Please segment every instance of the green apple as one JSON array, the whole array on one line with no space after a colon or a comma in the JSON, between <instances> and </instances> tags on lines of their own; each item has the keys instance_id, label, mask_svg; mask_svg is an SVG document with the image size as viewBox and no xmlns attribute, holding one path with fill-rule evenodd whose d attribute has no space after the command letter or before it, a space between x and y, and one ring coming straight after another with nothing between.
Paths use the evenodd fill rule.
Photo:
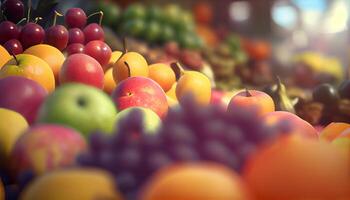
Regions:
<instances>
[{"instance_id":1,"label":"green apple","mask_svg":"<svg viewBox=\"0 0 350 200\"><path fill-rule=\"evenodd\" d=\"M122 120L127 117L130 113L136 110L142 112L143 116L143 127L146 133L154 134L157 131L161 124L161 120L159 116L153 111L150 109L142 107L130 107L128 108L123 110L117 114L115 124L115 128L117 129L120 122L120 120Z\"/></svg>"},{"instance_id":2,"label":"green apple","mask_svg":"<svg viewBox=\"0 0 350 200\"><path fill-rule=\"evenodd\" d=\"M159 39L162 29L161 31L161 26L159 22L155 21L149 21L146 25L146 29L144 35L147 41L152 42L153 42Z\"/></svg>"},{"instance_id":3,"label":"green apple","mask_svg":"<svg viewBox=\"0 0 350 200\"><path fill-rule=\"evenodd\" d=\"M145 29L145 23L143 19L132 19L134 20L129 20L123 23L122 26L122 31L125 35L126 34L137 37L142 35Z\"/></svg>"},{"instance_id":4,"label":"green apple","mask_svg":"<svg viewBox=\"0 0 350 200\"><path fill-rule=\"evenodd\" d=\"M121 12L120 7L116 4L111 2L105 1L98 1L98 3L97 5L99 10L103 11L104 16L102 21L103 25L111 26L113 27L115 26L117 21L118 21L121 14Z\"/></svg>"},{"instance_id":5,"label":"green apple","mask_svg":"<svg viewBox=\"0 0 350 200\"><path fill-rule=\"evenodd\" d=\"M123 20L126 21L132 19L136 19L136 18L140 19L144 19L146 16L146 11L145 7L141 4L136 3L127 7L123 14Z\"/></svg>"},{"instance_id":6,"label":"green apple","mask_svg":"<svg viewBox=\"0 0 350 200\"><path fill-rule=\"evenodd\" d=\"M154 20L161 21L163 19L164 15L162 9L162 8L157 5L152 5L148 7L147 12L147 20Z\"/></svg>"},{"instance_id":7,"label":"green apple","mask_svg":"<svg viewBox=\"0 0 350 200\"><path fill-rule=\"evenodd\" d=\"M79 131L86 136L95 131L102 131L106 133L111 133L113 129L115 119L117 112L113 102L108 95L94 87L76 83L68 83L61 86L50 95L47 98L44 102L39 111L37 122L40 123L53 123L67 125Z\"/></svg>"},{"instance_id":8,"label":"green apple","mask_svg":"<svg viewBox=\"0 0 350 200\"><path fill-rule=\"evenodd\" d=\"M165 24L163 25L162 26L161 35L160 35L162 43L163 42L167 42L171 41L175 39L175 34L174 30L170 25L166 24Z\"/></svg>"}]
</instances>

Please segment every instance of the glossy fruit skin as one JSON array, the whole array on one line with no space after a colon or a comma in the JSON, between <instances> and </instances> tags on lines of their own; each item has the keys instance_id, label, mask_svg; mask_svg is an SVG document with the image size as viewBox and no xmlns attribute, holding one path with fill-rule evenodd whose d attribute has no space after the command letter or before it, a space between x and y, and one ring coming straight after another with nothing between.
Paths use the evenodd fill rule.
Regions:
<instances>
[{"instance_id":1,"label":"glossy fruit skin","mask_svg":"<svg viewBox=\"0 0 350 200\"><path fill-rule=\"evenodd\" d=\"M166 93L172 86L176 81L176 79L174 71L169 66L165 64L160 63L158 64L153 64L149 66L149 77L158 83L162 88Z\"/></svg>"},{"instance_id":2,"label":"glossy fruit skin","mask_svg":"<svg viewBox=\"0 0 350 200\"><path fill-rule=\"evenodd\" d=\"M68 41L68 32L66 28L64 26L60 25L56 25L51 27L46 30L46 34L45 43L55 47L61 51L67 47Z\"/></svg>"},{"instance_id":3,"label":"glossy fruit skin","mask_svg":"<svg viewBox=\"0 0 350 200\"><path fill-rule=\"evenodd\" d=\"M86 85L78 83L66 83L68 84L61 85L52 95L48 96L43 104L40 108L37 120L38 123L53 123L65 125L73 128L77 130L85 136L89 136L93 132L98 131L102 131L109 135L112 131L114 126L114 122L117 111L113 102L108 95L99 89Z\"/></svg>"},{"instance_id":4,"label":"glossy fruit skin","mask_svg":"<svg viewBox=\"0 0 350 200\"><path fill-rule=\"evenodd\" d=\"M20 31L17 26L17 25L12 22L8 21L4 21L0 23L0 43L1 45L8 41L9 40L13 39L17 39L20 33Z\"/></svg>"},{"instance_id":5,"label":"glossy fruit skin","mask_svg":"<svg viewBox=\"0 0 350 200\"><path fill-rule=\"evenodd\" d=\"M83 31L85 36L85 43L87 43L94 40L99 40L104 41L104 32L101 26L96 23L91 23L85 27Z\"/></svg>"},{"instance_id":6,"label":"glossy fruit skin","mask_svg":"<svg viewBox=\"0 0 350 200\"><path fill-rule=\"evenodd\" d=\"M4 46L9 53L10 51L10 53L15 55L20 54L23 52L23 48L20 42L16 39L12 39L8 41L4 44Z\"/></svg>"},{"instance_id":7,"label":"glossy fruit skin","mask_svg":"<svg viewBox=\"0 0 350 200\"><path fill-rule=\"evenodd\" d=\"M24 17L24 5L22 1L18 0L5 0L1 6L2 9L4 14L7 18L9 20L15 23L16 23Z\"/></svg>"},{"instance_id":8,"label":"glossy fruit skin","mask_svg":"<svg viewBox=\"0 0 350 200\"><path fill-rule=\"evenodd\" d=\"M78 28L72 28L68 30L69 34L69 37L68 44L79 43L84 44L85 42L85 38L84 34L82 30Z\"/></svg>"},{"instance_id":9,"label":"glossy fruit skin","mask_svg":"<svg viewBox=\"0 0 350 200\"><path fill-rule=\"evenodd\" d=\"M350 124L341 122L333 122L327 125L327 126L323 128L319 135L321 140L322 139L328 141L332 141L338 137L346 130L350 128Z\"/></svg>"},{"instance_id":10,"label":"glossy fruit skin","mask_svg":"<svg viewBox=\"0 0 350 200\"><path fill-rule=\"evenodd\" d=\"M156 113L162 118L166 116L168 109L168 105L165 93L160 86L156 82L151 79L144 77L131 77L126 79L119 83L116 88L113 92L111 96L116 105L118 110L123 110L130 107L137 106L148 108L152 110Z\"/></svg>"},{"instance_id":11,"label":"glossy fruit skin","mask_svg":"<svg viewBox=\"0 0 350 200\"><path fill-rule=\"evenodd\" d=\"M313 100L324 104L326 105L329 104L336 104L339 98L337 90L331 85L329 84L323 84L318 86L314 89L312 94Z\"/></svg>"},{"instance_id":12,"label":"glossy fruit skin","mask_svg":"<svg viewBox=\"0 0 350 200\"><path fill-rule=\"evenodd\" d=\"M105 66L108 64L111 57L112 51L108 45L102 41L98 40L93 40L95 41L91 41L86 44L84 49L84 53L96 59L101 65L101 66Z\"/></svg>"},{"instance_id":13,"label":"glossy fruit skin","mask_svg":"<svg viewBox=\"0 0 350 200\"><path fill-rule=\"evenodd\" d=\"M21 42L24 49L26 49L31 46L42 43L44 41L45 37L45 32L43 28L39 25L31 22L27 24L22 28L19 38Z\"/></svg>"},{"instance_id":14,"label":"glossy fruit skin","mask_svg":"<svg viewBox=\"0 0 350 200\"><path fill-rule=\"evenodd\" d=\"M65 21L66 25L70 28L84 28L84 25L85 27L87 21L87 17L84 11L80 8L71 8L66 12L65 17Z\"/></svg>"},{"instance_id":15,"label":"glossy fruit skin","mask_svg":"<svg viewBox=\"0 0 350 200\"><path fill-rule=\"evenodd\" d=\"M75 43L68 45L66 49L66 51L68 55L69 56L73 54L79 53L83 53L84 52L84 48L85 48L83 44L78 43Z\"/></svg>"},{"instance_id":16,"label":"glossy fruit skin","mask_svg":"<svg viewBox=\"0 0 350 200\"><path fill-rule=\"evenodd\" d=\"M4 64L6 64L9 60L13 58L4 47L0 45L0 69L2 68Z\"/></svg>"},{"instance_id":17,"label":"glossy fruit skin","mask_svg":"<svg viewBox=\"0 0 350 200\"><path fill-rule=\"evenodd\" d=\"M111 94L116 87L116 84L113 78L112 68L111 68L107 70L104 75L104 86L103 90L108 94Z\"/></svg>"},{"instance_id":18,"label":"glossy fruit skin","mask_svg":"<svg viewBox=\"0 0 350 200\"><path fill-rule=\"evenodd\" d=\"M0 107L10 109L15 111L19 113L25 117L29 124L31 124L34 122L37 115L37 112L45 98L47 94L46 90L40 85L34 81L23 77L15 76L11 76L1 79L0 80Z\"/></svg>"},{"instance_id":19,"label":"glossy fruit skin","mask_svg":"<svg viewBox=\"0 0 350 200\"><path fill-rule=\"evenodd\" d=\"M61 85L68 82L78 82L97 87L98 88L103 89L104 79L104 73L102 68L100 64L93 58L85 54L74 54L68 57L64 62L59 75L59 81Z\"/></svg>"},{"instance_id":20,"label":"glossy fruit skin","mask_svg":"<svg viewBox=\"0 0 350 200\"><path fill-rule=\"evenodd\" d=\"M340 97L350 99L350 80L346 80L339 86L338 90Z\"/></svg>"}]
</instances>

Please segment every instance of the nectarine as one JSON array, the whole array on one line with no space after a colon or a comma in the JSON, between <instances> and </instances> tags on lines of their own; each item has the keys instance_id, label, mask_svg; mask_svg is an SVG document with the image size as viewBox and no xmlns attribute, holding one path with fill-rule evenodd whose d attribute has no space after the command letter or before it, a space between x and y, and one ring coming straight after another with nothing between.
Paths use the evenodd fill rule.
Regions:
<instances>
[{"instance_id":1,"label":"nectarine","mask_svg":"<svg viewBox=\"0 0 350 200\"><path fill-rule=\"evenodd\" d=\"M148 77L149 73L149 70L147 62L143 56L138 53L134 52L127 52L119 58L117 62L114 64L113 69L113 77L115 81L117 83L129 77L138 76Z\"/></svg>"}]
</instances>

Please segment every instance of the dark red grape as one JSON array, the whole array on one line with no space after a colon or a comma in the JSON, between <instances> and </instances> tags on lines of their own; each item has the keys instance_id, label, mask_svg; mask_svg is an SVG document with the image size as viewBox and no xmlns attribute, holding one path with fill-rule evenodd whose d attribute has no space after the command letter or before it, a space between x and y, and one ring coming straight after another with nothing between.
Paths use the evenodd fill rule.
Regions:
<instances>
[{"instance_id":1,"label":"dark red grape","mask_svg":"<svg viewBox=\"0 0 350 200\"><path fill-rule=\"evenodd\" d=\"M95 23L91 23L85 27L83 31L85 36L85 43L87 43L94 40L99 40L104 41L104 32L102 28L99 24Z\"/></svg>"},{"instance_id":2,"label":"dark red grape","mask_svg":"<svg viewBox=\"0 0 350 200\"><path fill-rule=\"evenodd\" d=\"M91 41L85 45L84 53L94 58L103 66L107 65L109 62L111 55L112 52L110 48L107 44L102 41L97 40Z\"/></svg>"},{"instance_id":3,"label":"dark red grape","mask_svg":"<svg viewBox=\"0 0 350 200\"><path fill-rule=\"evenodd\" d=\"M4 21L0 23L0 43L1 45L8 41L9 40L13 39L17 39L20 33L20 31L16 25L16 24L13 23L9 21Z\"/></svg>"},{"instance_id":4,"label":"dark red grape","mask_svg":"<svg viewBox=\"0 0 350 200\"><path fill-rule=\"evenodd\" d=\"M78 43L85 44L85 38L84 34L82 30L78 28L72 28L68 30L69 34L69 37L68 44Z\"/></svg>"},{"instance_id":5,"label":"dark red grape","mask_svg":"<svg viewBox=\"0 0 350 200\"><path fill-rule=\"evenodd\" d=\"M45 32L43 28L39 25L31 22L29 23L27 23L22 29L19 37L23 47L25 49L34 45L39 44L43 42L45 38Z\"/></svg>"},{"instance_id":6,"label":"dark red grape","mask_svg":"<svg viewBox=\"0 0 350 200\"><path fill-rule=\"evenodd\" d=\"M66 25L70 28L84 28L85 24L86 26L87 17L84 11L80 8L71 8L66 12L65 17L65 21Z\"/></svg>"},{"instance_id":7,"label":"dark red grape","mask_svg":"<svg viewBox=\"0 0 350 200\"><path fill-rule=\"evenodd\" d=\"M69 45L68 45L66 49L66 51L68 55L68 56L74 54L79 53L83 53L84 51L84 45L83 45L79 43L74 43Z\"/></svg>"},{"instance_id":8,"label":"dark red grape","mask_svg":"<svg viewBox=\"0 0 350 200\"><path fill-rule=\"evenodd\" d=\"M339 98L338 92L332 85L328 84L321 84L314 89L312 94L313 100L324 104L327 105L336 105Z\"/></svg>"},{"instance_id":9,"label":"dark red grape","mask_svg":"<svg viewBox=\"0 0 350 200\"><path fill-rule=\"evenodd\" d=\"M12 39L8 41L4 44L5 49L11 54L16 54L14 55L20 54L24 51L23 50L21 43L16 39Z\"/></svg>"},{"instance_id":10,"label":"dark red grape","mask_svg":"<svg viewBox=\"0 0 350 200\"><path fill-rule=\"evenodd\" d=\"M45 43L55 47L61 51L67 47L68 41L68 32L66 28L64 26L60 25L54 25L56 26L52 26L46 30L46 32Z\"/></svg>"},{"instance_id":11,"label":"dark red grape","mask_svg":"<svg viewBox=\"0 0 350 200\"><path fill-rule=\"evenodd\" d=\"M4 15L5 15L7 19L11 21L16 23L24 17L24 5L22 1L18 0L7 0L3 2L1 7Z\"/></svg>"}]
</instances>

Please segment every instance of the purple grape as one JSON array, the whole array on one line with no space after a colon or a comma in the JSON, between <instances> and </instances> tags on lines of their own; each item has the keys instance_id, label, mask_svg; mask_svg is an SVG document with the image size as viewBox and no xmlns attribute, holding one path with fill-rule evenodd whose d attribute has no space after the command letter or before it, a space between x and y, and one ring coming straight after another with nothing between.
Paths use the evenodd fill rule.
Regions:
<instances>
[{"instance_id":1,"label":"purple grape","mask_svg":"<svg viewBox=\"0 0 350 200\"><path fill-rule=\"evenodd\" d=\"M84 11L80 8L71 8L66 12L65 17L65 22L69 29L70 28L84 28L85 24L86 26L87 17Z\"/></svg>"},{"instance_id":2,"label":"purple grape","mask_svg":"<svg viewBox=\"0 0 350 200\"><path fill-rule=\"evenodd\" d=\"M17 25L9 21L4 21L0 23L0 43L1 45L8 41L9 40L13 39L17 39L20 33L20 31L17 26Z\"/></svg>"},{"instance_id":3,"label":"purple grape","mask_svg":"<svg viewBox=\"0 0 350 200\"><path fill-rule=\"evenodd\" d=\"M85 27L83 31L84 33L85 39L85 43L87 43L94 40L99 40L104 41L104 32L102 28L99 24L95 23L91 23Z\"/></svg>"},{"instance_id":4,"label":"purple grape","mask_svg":"<svg viewBox=\"0 0 350 200\"><path fill-rule=\"evenodd\" d=\"M11 54L18 55L16 54L21 54L23 52L23 48L20 42L16 39L12 39L8 41L4 44L5 49Z\"/></svg>"},{"instance_id":5,"label":"purple grape","mask_svg":"<svg viewBox=\"0 0 350 200\"><path fill-rule=\"evenodd\" d=\"M24 17L24 5L22 1L18 0L6 0L2 3L1 8L2 10L7 19L15 23L16 23Z\"/></svg>"},{"instance_id":6,"label":"purple grape","mask_svg":"<svg viewBox=\"0 0 350 200\"><path fill-rule=\"evenodd\" d=\"M78 28L72 28L68 30L69 34L69 37L68 44L78 43L83 44L85 43L85 38L84 34L82 30Z\"/></svg>"},{"instance_id":7,"label":"purple grape","mask_svg":"<svg viewBox=\"0 0 350 200\"><path fill-rule=\"evenodd\" d=\"M22 29L19 37L23 47L25 49L27 48L43 42L45 38L45 32L43 28L39 25L31 22L32 23L27 23Z\"/></svg>"},{"instance_id":8,"label":"purple grape","mask_svg":"<svg viewBox=\"0 0 350 200\"><path fill-rule=\"evenodd\" d=\"M66 28L64 26L60 25L54 25L56 26L52 26L46 30L46 32L45 43L55 47L61 51L67 47L68 41L68 32Z\"/></svg>"}]
</instances>

